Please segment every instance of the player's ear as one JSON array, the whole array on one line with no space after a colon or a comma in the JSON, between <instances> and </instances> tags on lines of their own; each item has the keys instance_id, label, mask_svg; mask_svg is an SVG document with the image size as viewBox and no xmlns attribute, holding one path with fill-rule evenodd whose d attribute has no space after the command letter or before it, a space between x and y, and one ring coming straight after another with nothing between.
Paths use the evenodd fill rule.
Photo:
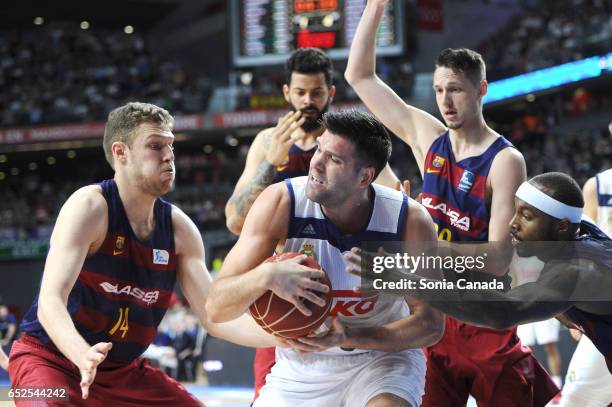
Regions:
<instances>
[{"instance_id":1,"label":"player's ear","mask_svg":"<svg viewBox=\"0 0 612 407\"><path fill-rule=\"evenodd\" d=\"M571 224L568 219L563 219L558 221L556 226L557 232L559 235L563 235L567 234L570 230Z\"/></svg>"},{"instance_id":2,"label":"player's ear","mask_svg":"<svg viewBox=\"0 0 612 407\"><path fill-rule=\"evenodd\" d=\"M287 84L283 84L283 94L285 99L288 103L292 103L290 101L289 93L289 89L290 90L288 85Z\"/></svg>"},{"instance_id":3,"label":"player's ear","mask_svg":"<svg viewBox=\"0 0 612 407\"><path fill-rule=\"evenodd\" d=\"M482 80L480 83L479 88L479 95L481 98L485 96L488 90L488 83L486 80Z\"/></svg>"},{"instance_id":4,"label":"player's ear","mask_svg":"<svg viewBox=\"0 0 612 407\"><path fill-rule=\"evenodd\" d=\"M328 88L329 99L328 97L328 103L332 102L334 96L336 92L336 87L333 85Z\"/></svg>"},{"instance_id":5,"label":"player's ear","mask_svg":"<svg viewBox=\"0 0 612 407\"><path fill-rule=\"evenodd\" d=\"M127 151L128 147L127 144L121 141L116 141L111 144L111 149L115 163L119 163L124 164L127 162Z\"/></svg>"},{"instance_id":6,"label":"player's ear","mask_svg":"<svg viewBox=\"0 0 612 407\"><path fill-rule=\"evenodd\" d=\"M365 187L366 187L375 181L375 169L373 166L369 165L370 166L363 167L361 171L360 178L359 183L360 181L360 186Z\"/></svg>"}]
</instances>

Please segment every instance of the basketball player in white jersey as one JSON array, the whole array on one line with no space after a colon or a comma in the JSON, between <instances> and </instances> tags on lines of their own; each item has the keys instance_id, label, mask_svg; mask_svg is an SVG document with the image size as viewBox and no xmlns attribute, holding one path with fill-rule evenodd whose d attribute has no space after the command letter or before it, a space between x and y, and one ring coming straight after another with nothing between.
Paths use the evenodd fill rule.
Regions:
<instances>
[{"instance_id":1,"label":"basketball player in white jersey","mask_svg":"<svg viewBox=\"0 0 612 407\"><path fill-rule=\"evenodd\" d=\"M590 339L575 330L571 335L579 338L579 342L570 362L566 376L561 399L560 406L567 407L580 405L585 406L608 406L612 401L612 377L607 368L604 358L594 345ZM612 169L608 169L587 180L583 188L583 194L585 203L584 214L593 219L602 231L612 237ZM608 127L612 135L612 122Z\"/></svg>"},{"instance_id":2,"label":"basketball player in white jersey","mask_svg":"<svg viewBox=\"0 0 612 407\"><path fill-rule=\"evenodd\" d=\"M307 300L320 306L325 303L316 293L327 292L327 287L311 279L321 277L323 272L298 264L307 257L303 255L283 262L261 264L272 253L278 241L286 239L285 252L306 252L313 256L327 273L332 283L334 302L331 314L337 313L328 332L322 338L293 341L294 348L277 348L277 360L254 406L362 406L372 407L395 406L419 406L424 392L425 358L420 348L436 342L442 336L443 320L440 314L418 302L394 301L376 297L364 298L352 290L361 280L347 272L344 258L351 248L367 241L407 241L411 244L421 241L436 241L436 235L432 220L424 208L401 192L371 183L387 163L391 150L390 137L382 124L371 115L354 111L325 113L323 120L326 130L317 140L317 149L311 161L308 176L289 179L270 186L258 197L248 214L239 239L226 258L218 279L214 283L206 306L212 321L226 321L240 316L260 296L269 289L292 303L305 314L310 314L302 301Z\"/></svg>"}]
</instances>

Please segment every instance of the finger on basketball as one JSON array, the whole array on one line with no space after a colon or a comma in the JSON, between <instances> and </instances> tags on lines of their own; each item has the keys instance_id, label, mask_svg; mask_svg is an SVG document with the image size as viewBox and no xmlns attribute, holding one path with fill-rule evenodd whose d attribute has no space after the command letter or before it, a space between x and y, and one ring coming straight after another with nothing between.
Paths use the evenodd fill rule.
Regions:
<instances>
[{"instance_id":1,"label":"finger on basketball","mask_svg":"<svg viewBox=\"0 0 612 407\"><path fill-rule=\"evenodd\" d=\"M293 297L295 298L291 298L290 302L295 305L296 308L303 314L309 317L312 313L302 302L298 297Z\"/></svg>"},{"instance_id":2,"label":"finger on basketball","mask_svg":"<svg viewBox=\"0 0 612 407\"><path fill-rule=\"evenodd\" d=\"M329 286L326 285L315 281L309 280L308 280L304 283L304 287L307 289L325 293L329 292Z\"/></svg>"},{"instance_id":3,"label":"finger on basketball","mask_svg":"<svg viewBox=\"0 0 612 407\"><path fill-rule=\"evenodd\" d=\"M309 290L305 290L301 296L304 299L309 301L320 307L322 307L326 305L326 301L315 294L311 291Z\"/></svg>"}]
</instances>

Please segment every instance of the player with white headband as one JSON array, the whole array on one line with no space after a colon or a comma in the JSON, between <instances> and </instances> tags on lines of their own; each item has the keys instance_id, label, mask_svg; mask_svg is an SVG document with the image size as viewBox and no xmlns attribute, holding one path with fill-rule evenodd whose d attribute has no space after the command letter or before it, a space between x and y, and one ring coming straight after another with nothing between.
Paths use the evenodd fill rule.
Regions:
<instances>
[{"instance_id":1,"label":"player with white headband","mask_svg":"<svg viewBox=\"0 0 612 407\"><path fill-rule=\"evenodd\" d=\"M567 326L581 330L605 357L608 369L612 373L612 265L612 240L596 226L582 218L584 202L580 187L572 178L562 173L552 172L539 175L522 184L516 193L514 216L511 221L511 236L519 256L536 256L546 264L536 281L517 286L505 292L485 289L475 290L441 289L436 290L416 289L408 291L411 297L428 302L434 307L453 317L471 324L501 329L520 324L556 317ZM415 274L402 274L394 277L416 281L415 287L423 287L420 281L435 281ZM352 273L357 274L355 265L349 268Z\"/></svg>"}]
</instances>

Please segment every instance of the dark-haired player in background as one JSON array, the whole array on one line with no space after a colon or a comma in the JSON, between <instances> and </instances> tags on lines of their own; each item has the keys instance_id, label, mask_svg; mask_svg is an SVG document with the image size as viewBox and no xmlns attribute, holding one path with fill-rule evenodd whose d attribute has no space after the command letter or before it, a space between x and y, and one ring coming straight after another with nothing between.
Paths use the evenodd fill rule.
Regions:
<instances>
[{"instance_id":1,"label":"dark-haired player in background","mask_svg":"<svg viewBox=\"0 0 612 407\"><path fill-rule=\"evenodd\" d=\"M395 134L411 147L423 177L422 202L434 220L440 240L461 241L507 241L510 237L508 224L513 212L513 195L526 176L524 157L506 139L495 132L484 121L481 102L487 91L486 70L481 55L466 49L446 49L437 57L433 81L437 104L445 124L426 112L407 104L376 75L375 46L376 33L388 0L368 0L351 47L345 77L368 108ZM544 389L533 389L539 376L549 377L529 350L521 345L514 328L501 331L471 326L447 317L445 334L441 341L428 349L426 390L423 405L427 407L464 405L471 393L481 405L525 406L524 401L536 392L540 398L535 404L543 405L559 391L549 379Z\"/></svg>"},{"instance_id":2,"label":"dark-haired player in background","mask_svg":"<svg viewBox=\"0 0 612 407\"><path fill-rule=\"evenodd\" d=\"M570 327L578 329L591 339L593 343L605 359L609 372L612 372L612 240L595 225L582 217L584 202L579 185L568 175L556 171L536 176L521 185L516 194L514 215L511 222L511 235L518 254L522 256L537 256L545 265L536 281L519 285L506 292L490 290L437 290L434 297L423 291L410 291L414 297L431 303L436 308L459 319L470 323L502 329L524 323L556 317ZM548 242L567 242L563 245L552 244ZM540 244L528 242L545 242ZM416 275L415 280L422 279Z\"/></svg>"}]
</instances>

